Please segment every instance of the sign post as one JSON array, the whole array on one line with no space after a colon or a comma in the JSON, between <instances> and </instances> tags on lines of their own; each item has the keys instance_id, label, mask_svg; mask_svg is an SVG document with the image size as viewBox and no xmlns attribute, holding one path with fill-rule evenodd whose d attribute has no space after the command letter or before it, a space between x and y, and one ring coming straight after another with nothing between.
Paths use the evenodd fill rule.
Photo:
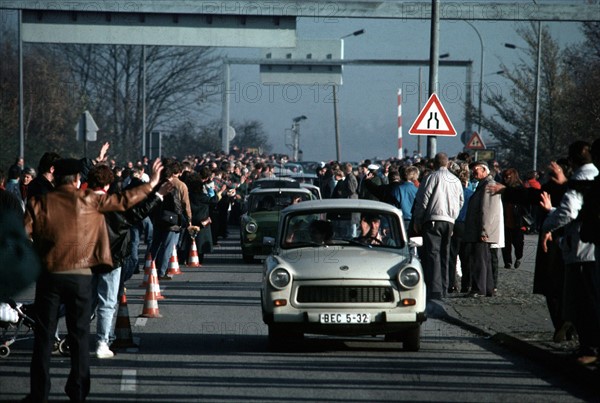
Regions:
<instances>
[{"instance_id":1,"label":"sign post","mask_svg":"<svg viewBox=\"0 0 600 403\"><path fill-rule=\"evenodd\" d=\"M81 116L79 120L75 127L76 137L77 141L83 141L84 145L84 158L87 158L87 141L97 141L97 132L99 129L92 116L89 111L86 110Z\"/></svg>"}]
</instances>

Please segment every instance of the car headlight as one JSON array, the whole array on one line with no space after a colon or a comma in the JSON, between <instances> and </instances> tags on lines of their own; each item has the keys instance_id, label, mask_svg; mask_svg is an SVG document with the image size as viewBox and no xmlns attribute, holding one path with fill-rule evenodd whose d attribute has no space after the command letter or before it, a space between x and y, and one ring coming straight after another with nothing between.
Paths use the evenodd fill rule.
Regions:
<instances>
[{"instance_id":1,"label":"car headlight","mask_svg":"<svg viewBox=\"0 0 600 403\"><path fill-rule=\"evenodd\" d=\"M281 289L285 288L290 282L291 278L290 273L286 270L282 268L277 268L270 273L269 278L270 283L274 288Z\"/></svg>"},{"instance_id":2,"label":"car headlight","mask_svg":"<svg viewBox=\"0 0 600 403\"><path fill-rule=\"evenodd\" d=\"M419 283L420 279L420 275L417 269L413 267L406 267L401 270L398 275L398 281L402 287L410 289L415 287Z\"/></svg>"},{"instance_id":3,"label":"car headlight","mask_svg":"<svg viewBox=\"0 0 600 403\"><path fill-rule=\"evenodd\" d=\"M248 222L245 227L246 232L250 233L252 234L257 232L258 226L256 223L257 222L250 221L252 222Z\"/></svg>"}]
</instances>

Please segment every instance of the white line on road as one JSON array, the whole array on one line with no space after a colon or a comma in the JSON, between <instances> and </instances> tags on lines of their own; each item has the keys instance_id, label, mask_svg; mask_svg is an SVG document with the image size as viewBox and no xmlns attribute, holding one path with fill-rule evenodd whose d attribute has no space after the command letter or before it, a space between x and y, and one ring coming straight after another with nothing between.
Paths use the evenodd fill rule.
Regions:
<instances>
[{"instance_id":1,"label":"white line on road","mask_svg":"<svg viewBox=\"0 0 600 403\"><path fill-rule=\"evenodd\" d=\"M123 370L122 374L121 387L121 391L124 392L135 392L136 390L136 385L137 387L136 381L137 371L135 370Z\"/></svg>"},{"instance_id":2,"label":"white line on road","mask_svg":"<svg viewBox=\"0 0 600 403\"><path fill-rule=\"evenodd\" d=\"M138 317L135 322L135 326L139 326L144 327L146 325L147 321L148 318L142 317Z\"/></svg>"}]
</instances>

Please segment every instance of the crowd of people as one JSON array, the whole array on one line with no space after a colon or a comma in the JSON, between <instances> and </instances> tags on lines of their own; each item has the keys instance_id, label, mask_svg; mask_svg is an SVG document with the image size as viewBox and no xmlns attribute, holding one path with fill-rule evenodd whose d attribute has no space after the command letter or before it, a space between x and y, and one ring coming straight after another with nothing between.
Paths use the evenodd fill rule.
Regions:
<instances>
[{"instance_id":1,"label":"crowd of people","mask_svg":"<svg viewBox=\"0 0 600 403\"><path fill-rule=\"evenodd\" d=\"M89 391L89 325L92 311L97 317L96 357L111 358L110 344L118 298L124 291L125 282L145 264L138 259L141 241L147 243L149 257L155 261L160 281L169 281L168 262L176 253L181 263L186 263L193 240L197 246L199 265L228 234L228 226L239 224L244 199L255 179L275 176L275 167L287 163L287 156L250 154L238 150L229 154L221 152L181 158L165 158L151 162L146 158L119 166L107 156L110 145L106 142L95 159L70 159L53 152L44 153L36 170L25 166L21 158L0 176L0 214L16 214L23 219L26 236L32 240L42 268L36 286L36 330L31 376L31 401L44 401L50 390L49 365L61 303L64 307L73 367L65 390L73 401L84 401ZM315 164L316 181L323 198L373 199L391 204L402 211L407 235L423 237L423 246L419 248L429 300L442 299L456 292L472 298L494 297L498 289L499 249L506 269L519 269L523 256L524 233L539 233L534 292L545 294L558 341L578 333L581 349L578 360L582 365L597 361L600 344L600 272L597 227L600 223L600 193L598 171L600 164L600 140L591 145L581 140L570 145L567 158L551 163L540 182L534 173L522 181L517 170L509 166L503 167L497 162L473 161L467 152L452 157L440 152L430 159L392 159L385 161L364 160L358 165L334 161Z\"/></svg>"}]
</instances>

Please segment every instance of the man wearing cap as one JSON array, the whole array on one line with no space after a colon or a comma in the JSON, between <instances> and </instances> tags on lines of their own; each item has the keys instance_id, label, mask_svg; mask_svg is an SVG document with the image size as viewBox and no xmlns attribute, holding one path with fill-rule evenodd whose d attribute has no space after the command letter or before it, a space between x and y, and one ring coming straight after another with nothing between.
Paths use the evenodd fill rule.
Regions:
<instances>
[{"instance_id":1,"label":"man wearing cap","mask_svg":"<svg viewBox=\"0 0 600 403\"><path fill-rule=\"evenodd\" d=\"M369 164L364 167L364 176L361 182L359 189L359 198L363 199L374 200L376 201L379 200L369 189L367 185L367 181L371 183L373 187L380 187L383 183L381 179L377 174L380 167L376 164Z\"/></svg>"},{"instance_id":2,"label":"man wearing cap","mask_svg":"<svg viewBox=\"0 0 600 403\"><path fill-rule=\"evenodd\" d=\"M420 186L415 197L413 219L415 233L423 235L423 254L422 258L428 299L439 299L446 296L448 288L448 269L451 235L453 231L454 223L464 202L463 190L459 179L447 169L449 159L446 154L440 152L434 156L435 171L428 175Z\"/></svg>"},{"instance_id":3,"label":"man wearing cap","mask_svg":"<svg viewBox=\"0 0 600 403\"><path fill-rule=\"evenodd\" d=\"M469 265L471 269L471 289L470 296L494 296L494 284L490 246L499 243L502 232L501 227L503 220L503 210L501 197L498 193L494 195L486 190L486 186L495 184L488 165L485 161L477 161L470 164L474 179L478 181L477 187L470 199L465 220L465 230L463 241L469 243L470 256Z\"/></svg>"},{"instance_id":4,"label":"man wearing cap","mask_svg":"<svg viewBox=\"0 0 600 403\"><path fill-rule=\"evenodd\" d=\"M40 402L47 401L50 390L49 364L57 322L59 305L64 302L71 361L71 370L64 390L72 401L78 402L85 401L90 389L89 354L89 328L92 292L91 288L92 270L111 269L113 264L108 233L103 212L124 211L144 199L159 182L162 165L159 160L154 163L151 182L119 194L98 194L90 190L79 189L80 173L83 167L79 159L60 159L53 162L55 191L29 199L25 214L25 229L41 259L42 271L36 286L34 311L36 324L34 347L30 371L31 392L25 401Z\"/></svg>"}]
</instances>

